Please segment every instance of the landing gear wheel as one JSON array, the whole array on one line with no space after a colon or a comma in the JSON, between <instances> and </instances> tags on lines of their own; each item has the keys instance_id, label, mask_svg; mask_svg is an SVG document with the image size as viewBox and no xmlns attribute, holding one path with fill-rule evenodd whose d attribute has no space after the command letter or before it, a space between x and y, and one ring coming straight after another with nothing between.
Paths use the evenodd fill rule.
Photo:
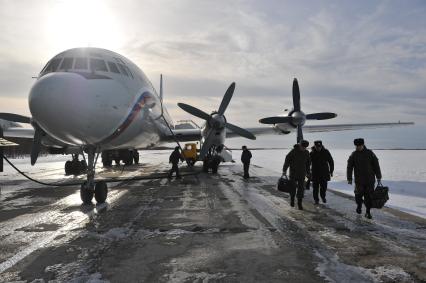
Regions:
<instances>
[{"instance_id":1,"label":"landing gear wheel","mask_svg":"<svg viewBox=\"0 0 426 283\"><path fill-rule=\"evenodd\" d=\"M96 183L95 188L95 198L98 204L99 203L104 203L107 197L108 191L106 182L102 181L100 181Z\"/></svg>"},{"instance_id":2,"label":"landing gear wheel","mask_svg":"<svg viewBox=\"0 0 426 283\"><path fill-rule=\"evenodd\" d=\"M120 159L114 159L116 165L120 165Z\"/></svg>"},{"instance_id":3,"label":"landing gear wheel","mask_svg":"<svg viewBox=\"0 0 426 283\"><path fill-rule=\"evenodd\" d=\"M84 204L91 204L93 198L94 192L93 188L89 187L88 183L86 180L81 186L80 191L80 195L81 199Z\"/></svg>"},{"instance_id":4,"label":"landing gear wheel","mask_svg":"<svg viewBox=\"0 0 426 283\"><path fill-rule=\"evenodd\" d=\"M81 160L80 163L80 174L84 173L87 169L87 164L85 160Z\"/></svg>"},{"instance_id":5,"label":"landing gear wheel","mask_svg":"<svg viewBox=\"0 0 426 283\"><path fill-rule=\"evenodd\" d=\"M193 167L196 161L197 160L191 159L188 160L188 165L189 167Z\"/></svg>"},{"instance_id":6,"label":"landing gear wheel","mask_svg":"<svg viewBox=\"0 0 426 283\"><path fill-rule=\"evenodd\" d=\"M209 169L209 162L208 160L204 160L203 163L203 172L208 173Z\"/></svg>"},{"instance_id":7,"label":"landing gear wheel","mask_svg":"<svg viewBox=\"0 0 426 283\"><path fill-rule=\"evenodd\" d=\"M139 164L139 154L137 150L134 150L132 154L133 156L134 165L135 164Z\"/></svg>"},{"instance_id":8,"label":"landing gear wheel","mask_svg":"<svg viewBox=\"0 0 426 283\"><path fill-rule=\"evenodd\" d=\"M67 175L71 175L72 173L72 162L70 161L66 161L65 166L65 174Z\"/></svg>"},{"instance_id":9,"label":"landing gear wheel","mask_svg":"<svg viewBox=\"0 0 426 283\"><path fill-rule=\"evenodd\" d=\"M212 166L212 173L215 174L218 172L218 165L214 164Z\"/></svg>"}]
</instances>

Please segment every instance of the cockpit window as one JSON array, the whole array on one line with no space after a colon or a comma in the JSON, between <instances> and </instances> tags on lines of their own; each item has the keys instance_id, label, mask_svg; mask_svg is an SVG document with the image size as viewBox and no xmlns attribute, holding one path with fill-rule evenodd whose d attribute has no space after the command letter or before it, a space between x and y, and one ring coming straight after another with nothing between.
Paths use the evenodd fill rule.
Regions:
<instances>
[{"instance_id":1,"label":"cockpit window","mask_svg":"<svg viewBox=\"0 0 426 283\"><path fill-rule=\"evenodd\" d=\"M56 58L51 60L43 71L42 74L43 75L47 73L56 71L57 68L62 59L63 58Z\"/></svg>"},{"instance_id":2,"label":"cockpit window","mask_svg":"<svg viewBox=\"0 0 426 283\"><path fill-rule=\"evenodd\" d=\"M118 73L120 73L118 68L116 64L112 62L107 61L109 62L107 62L109 68L111 72Z\"/></svg>"},{"instance_id":3,"label":"cockpit window","mask_svg":"<svg viewBox=\"0 0 426 283\"><path fill-rule=\"evenodd\" d=\"M121 73L127 76L129 76L129 75L126 70L125 66L119 63L117 64L119 68Z\"/></svg>"},{"instance_id":4,"label":"cockpit window","mask_svg":"<svg viewBox=\"0 0 426 283\"><path fill-rule=\"evenodd\" d=\"M75 58L75 64L74 69L88 69L88 67L87 58L82 57L79 57Z\"/></svg>"},{"instance_id":5,"label":"cockpit window","mask_svg":"<svg viewBox=\"0 0 426 283\"><path fill-rule=\"evenodd\" d=\"M130 69L130 68L127 67L127 66L123 66L127 69L126 70L130 76L130 77L134 78L132 73Z\"/></svg>"},{"instance_id":6,"label":"cockpit window","mask_svg":"<svg viewBox=\"0 0 426 283\"><path fill-rule=\"evenodd\" d=\"M90 58L90 69L93 71L101 71L108 72L108 70L106 64L103 60L99 59Z\"/></svg>"},{"instance_id":7,"label":"cockpit window","mask_svg":"<svg viewBox=\"0 0 426 283\"><path fill-rule=\"evenodd\" d=\"M59 69L62 70L67 70L72 68L72 66L74 58L67 57L66 56L63 60Z\"/></svg>"}]
</instances>

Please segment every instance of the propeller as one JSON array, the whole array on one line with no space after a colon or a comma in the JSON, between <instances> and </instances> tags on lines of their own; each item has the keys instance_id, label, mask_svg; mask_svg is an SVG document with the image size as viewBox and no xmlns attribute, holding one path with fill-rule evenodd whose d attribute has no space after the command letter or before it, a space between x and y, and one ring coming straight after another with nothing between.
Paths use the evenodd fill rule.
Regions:
<instances>
[{"instance_id":1,"label":"propeller","mask_svg":"<svg viewBox=\"0 0 426 283\"><path fill-rule=\"evenodd\" d=\"M226 121L224 114L232 98L235 88L235 82L232 82L225 93L219 107L217 112L214 112L210 115L203 111L193 106L183 103L178 103L179 107L190 114L195 116L206 121L209 129L205 137L203 145L200 151L200 157L203 158L213 144L212 143L212 139L214 136L214 132L226 128L232 131L236 134L249 139L257 139L254 135L248 131L242 128L230 123Z\"/></svg>"},{"instance_id":2,"label":"propeller","mask_svg":"<svg viewBox=\"0 0 426 283\"><path fill-rule=\"evenodd\" d=\"M36 163L41 147L41 142L42 138L45 134L45 133L36 122L29 117L17 114L9 113L0 113L0 119L20 123L27 123L31 124L34 128L35 132L34 134L33 141L31 149L31 165L34 165Z\"/></svg>"},{"instance_id":3,"label":"propeller","mask_svg":"<svg viewBox=\"0 0 426 283\"><path fill-rule=\"evenodd\" d=\"M29 117L17 114L9 113L0 113L0 119L7 120L5 121L10 121L20 123L31 123L31 118Z\"/></svg>"},{"instance_id":4,"label":"propeller","mask_svg":"<svg viewBox=\"0 0 426 283\"><path fill-rule=\"evenodd\" d=\"M301 109L300 96L300 91L297 79L295 78L293 81L292 93L293 105L293 110L289 112L287 116L276 116L264 118L259 120L260 123L265 124L288 124L297 129L297 142L299 143L303 138L303 126L306 120L323 120L335 118L337 114L329 112L324 112L308 114L304 114Z\"/></svg>"},{"instance_id":5,"label":"propeller","mask_svg":"<svg viewBox=\"0 0 426 283\"><path fill-rule=\"evenodd\" d=\"M33 124L35 131L32 145L31 150L31 165L34 165L36 162L40 151L41 145L41 140L44 133L42 129L35 123L33 123Z\"/></svg>"},{"instance_id":6,"label":"propeller","mask_svg":"<svg viewBox=\"0 0 426 283\"><path fill-rule=\"evenodd\" d=\"M307 120L322 120L331 119L337 117L337 114L329 112L324 112L320 113L317 113L307 114L306 117Z\"/></svg>"}]
</instances>

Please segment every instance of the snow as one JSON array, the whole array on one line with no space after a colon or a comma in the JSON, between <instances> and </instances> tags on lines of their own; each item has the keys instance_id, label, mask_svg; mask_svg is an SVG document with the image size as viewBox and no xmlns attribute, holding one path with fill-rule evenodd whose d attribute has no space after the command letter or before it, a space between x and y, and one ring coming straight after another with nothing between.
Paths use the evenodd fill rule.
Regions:
<instances>
[{"instance_id":1,"label":"snow","mask_svg":"<svg viewBox=\"0 0 426 283\"><path fill-rule=\"evenodd\" d=\"M426 160L426 150L373 150L379 160L383 177L382 181L383 185L389 187L390 200L385 205L420 217L426 218L426 166L424 166L424 160ZM347 160L353 149L329 149L333 157L335 164L334 176L329 184L329 188L350 195L354 195L354 189L353 185L348 185L346 181L346 172ZM283 163L286 155L290 149L278 149L276 150L252 150L252 164L266 168L276 173L277 177L281 175ZM233 150L233 158L238 162L241 154L241 150Z\"/></svg>"},{"instance_id":2,"label":"snow","mask_svg":"<svg viewBox=\"0 0 426 283\"><path fill-rule=\"evenodd\" d=\"M390 199L385 205L420 217L426 218L426 166L424 166L424 160L426 160L426 150L373 150L379 159L383 177L382 184L389 187ZM72 178L72 176L64 177L63 172L64 163L70 157L59 155L54 156L43 156L39 158L36 166L31 166L28 158L22 159L14 159L12 162L20 169L25 172L30 172L31 176L44 173L49 168L53 168L58 169L52 174L51 170L48 178ZM335 149L329 148L335 163L335 168L334 175L328 187L349 195L353 195L353 185L346 184L346 168L347 160L353 149ZM282 168L285 156L289 151L289 149L278 149L274 150L253 150L252 164L260 166L270 170L275 173L277 177L281 175ZM5 162L5 172L0 173L0 180L14 180L24 178ZM164 161L163 155L167 155L169 151L142 151L141 154L145 155L154 163L156 159L159 163ZM233 150L233 158L239 163L241 152L240 150ZM3 191L13 189L10 185L5 187L0 183ZM97 167L101 166L99 160ZM155 155L155 159L151 157Z\"/></svg>"}]
</instances>

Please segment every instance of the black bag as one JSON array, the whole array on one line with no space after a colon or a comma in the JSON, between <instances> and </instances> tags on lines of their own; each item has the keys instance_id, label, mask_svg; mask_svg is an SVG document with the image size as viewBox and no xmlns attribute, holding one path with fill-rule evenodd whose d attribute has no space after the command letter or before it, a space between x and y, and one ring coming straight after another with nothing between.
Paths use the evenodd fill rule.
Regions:
<instances>
[{"instance_id":1,"label":"black bag","mask_svg":"<svg viewBox=\"0 0 426 283\"><path fill-rule=\"evenodd\" d=\"M286 175L282 175L278 181L278 182L277 186L279 191L289 193L294 193L296 189L296 185L294 181L289 179L288 178Z\"/></svg>"},{"instance_id":2,"label":"black bag","mask_svg":"<svg viewBox=\"0 0 426 283\"><path fill-rule=\"evenodd\" d=\"M305 188L305 190L310 190L311 184L311 180L309 177L306 181Z\"/></svg>"},{"instance_id":3,"label":"black bag","mask_svg":"<svg viewBox=\"0 0 426 283\"><path fill-rule=\"evenodd\" d=\"M389 188L387 187L382 185L381 182L378 182L377 186L371 196L371 200L372 208L378 208L378 209L382 208L389 199L389 194L388 196Z\"/></svg>"}]
</instances>

